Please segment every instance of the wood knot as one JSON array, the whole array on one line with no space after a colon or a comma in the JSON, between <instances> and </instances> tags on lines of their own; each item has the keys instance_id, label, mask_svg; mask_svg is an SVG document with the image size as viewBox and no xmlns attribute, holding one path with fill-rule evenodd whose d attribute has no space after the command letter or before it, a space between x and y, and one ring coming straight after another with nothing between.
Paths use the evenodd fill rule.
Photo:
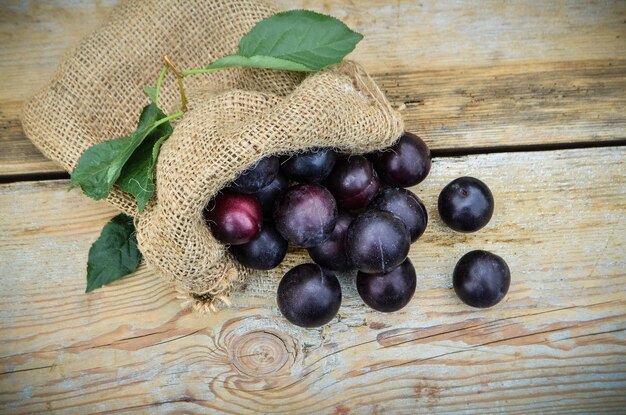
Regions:
<instances>
[{"instance_id":1,"label":"wood knot","mask_svg":"<svg viewBox=\"0 0 626 415\"><path fill-rule=\"evenodd\" d=\"M293 365L296 352L292 343L289 339L283 340L281 334L269 331L253 331L234 338L230 348L231 356L231 362L238 371L244 374L254 377L263 377L269 374L274 374L287 370Z\"/></svg>"}]
</instances>

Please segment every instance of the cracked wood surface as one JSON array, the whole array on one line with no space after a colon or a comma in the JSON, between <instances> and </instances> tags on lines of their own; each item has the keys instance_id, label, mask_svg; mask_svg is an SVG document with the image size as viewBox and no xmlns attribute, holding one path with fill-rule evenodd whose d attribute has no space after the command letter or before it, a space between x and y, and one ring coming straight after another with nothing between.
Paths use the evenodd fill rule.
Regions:
<instances>
[{"instance_id":1,"label":"cracked wood surface","mask_svg":"<svg viewBox=\"0 0 626 415\"><path fill-rule=\"evenodd\" d=\"M142 267L136 274L90 294L84 294L87 250L114 211L107 204L90 201L77 191L67 192L67 181L26 182L0 185L0 339L0 412L15 414L38 413L276 413L373 414L434 413L517 414L622 413L626 404L626 179L624 146L589 149L478 155L435 159L431 175L414 190L425 203L431 220L425 234L412 248L410 255L418 274L417 292L409 305L398 313L386 314L367 309L360 300L349 275L341 277L344 299L338 316L324 328L312 330L295 328L280 316L275 303L275 290L283 269L259 274L233 298L233 307L213 316L201 316L180 309L180 302L168 285ZM487 249L502 256L511 267L512 285L506 300L492 309L476 310L463 305L453 294L450 274L458 258L471 249ZM495 218L477 234L458 234L444 227L436 212L436 195L448 181L462 175L478 176L492 188L496 202Z\"/></svg>"},{"instance_id":2,"label":"cracked wood surface","mask_svg":"<svg viewBox=\"0 0 626 415\"><path fill-rule=\"evenodd\" d=\"M623 142L626 119L623 109L626 105L626 2L617 0L600 2L560 1L539 2L532 0L509 2L490 0L479 3L456 1L371 0L366 2L293 0L278 0L280 8L308 8L335 15L366 36L350 57L362 63L380 84L395 105L402 106L407 128L421 135L433 149L483 148L509 146L582 143L604 141ZM25 137L18 120L22 103L46 84L64 53L105 19L117 0L37 1L5 0L0 7L0 69L4 81L0 93L0 175L60 172L59 166L43 157Z\"/></svg>"}]
</instances>

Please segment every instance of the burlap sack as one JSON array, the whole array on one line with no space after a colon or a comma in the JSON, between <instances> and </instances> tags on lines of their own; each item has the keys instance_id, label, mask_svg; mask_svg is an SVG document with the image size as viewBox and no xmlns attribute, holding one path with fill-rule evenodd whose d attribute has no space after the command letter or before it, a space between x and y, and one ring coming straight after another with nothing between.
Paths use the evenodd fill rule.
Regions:
<instances>
[{"instance_id":1,"label":"burlap sack","mask_svg":"<svg viewBox=\"0 0 626 415\"><path fill-rule=\"evenodd\" d=\"M189 110L161 149L156 170L156 195L140 216L132 197L115 188L107 200L122 211L136 218L138 242L147 264L185 293L197 308L213 307L217 299L224 299L245 280L250 272L235 262L225 247L213 238L202 217L203 207L221 188L256 161L269 154L298 152L313 147L330 146L353 153L361 153L388 146L398 138L403 129L402 121L375 84L357 64L345 62L340 65L310 75L258 69L230 69L211 74L184 78L190 95ZM276 9L258 0L131 0L123 3L113 11L108 21L64 58L49 86L26 104L22 121L25 132L40 150L68 171L72 170L83 152L93 144L128 134L134 129L141 109L148 101L142 90L144 85L153 85L162 65L162 57L166 52L181 69L199 68L226 54L235 52L240 38L258 21L274 13ZM178 91L173 77L168 77L162 88L160 105L170 112L178 110Z\"/></svg>"}]
</instances>

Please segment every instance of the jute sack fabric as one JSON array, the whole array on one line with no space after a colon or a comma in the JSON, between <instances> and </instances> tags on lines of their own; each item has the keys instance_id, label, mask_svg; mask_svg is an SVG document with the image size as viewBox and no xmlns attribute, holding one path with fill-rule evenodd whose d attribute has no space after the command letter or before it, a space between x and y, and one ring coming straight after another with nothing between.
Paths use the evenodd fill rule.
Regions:
<instances>
[{"instance_id":1,"label":"jute sack fabric","mask_svg":"<svg viewBox=\"0 0 626 415\"><path fill-rule=\"evenodd\" d=\"M358 64L348 61L317 73L307 74L247 68L229 69L215 73L185 77L185 83L189 96L189 110L175 126L174 132L161 148L156 169L156 193L140 216L133 198L114 187L107 201L120 210L135 217L139 247L149 266L176 286L196 309L213 309L218 300L227 301L228 295L245 281L250 271L236 262L225 247L213 238L203 219L202 211L209 200L240 173L265 156L272 154L293 154L310 148L328 146L352 153L362 153L390 146L403 132L402 120L376 85ZM235 52L240 38L259 21L277 11L273 7L259 0L132 0L121 3L111 14L109 20L66 56L49 85L26 104L22 120L27 135L43 153L71 172L82 153L91 145L128 134L134 129L141 109L149 102L143 91L143 85L153 85L161 67L163 54L167 53L179 68L199 68L224 55ZM158 103L169 112L177 111L180 104L175 78L167 77Z\"/></svg>"}]
</instances>

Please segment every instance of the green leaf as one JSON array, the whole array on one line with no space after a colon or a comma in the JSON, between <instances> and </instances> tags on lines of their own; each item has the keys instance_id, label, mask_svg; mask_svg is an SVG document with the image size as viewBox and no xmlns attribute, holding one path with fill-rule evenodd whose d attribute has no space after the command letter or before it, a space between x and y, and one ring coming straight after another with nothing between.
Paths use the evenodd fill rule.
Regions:
<instances>
[{"instance_id":1,"label":"green leaf","mask_svg":"<svg viewBox=\"0 0 626 415\"><path fill-rule=\"evenodd\" d=\"M108 196L111 185L106 178L109 167L115 164L120 152L126 145L127 137L124 137L100 143L89 147L81 157L71 176L70 188L80 186L83 192L90 197L96 200L104 199Z\"/></svg>"},{"instance_id":2,"label":"green leaf","mask_svg":"<svg viewBox=\"0 0 626 415\"><path fill-rule=\"evenodd\" d=\"M124 191L133 194L136 198L139 213L142 213L147 203L154 194L155 186L153 178L156 162L161 144L173 133L173 128L169 122L158 126L143 142L131 156L124 166L119 177L115 183Z\"/></svg>"},{"instance_id":3,"label":"green leaf","mask_svg":"<svg viewBox=\"0 0 626 415\"><path fill-rule=\"evenodd\" d=\"M353 31L339 20L333 17L306 10L295 10L276 14L263 20L254 26L240 41L237 54L227 56L210 64L207 69L215 69L236 66L243 66L300 71L316 71L337 63L341 62L344 57L352 51L363 36Z\"/></svg>"},{"instance_id":4,"label":"green leaf","mask_svg":"<svg viewBox=\"0 0 626 415\"><path fill-rule=\"evenodd\" d=\"M83 153L71 175L71 187L79 186L88 197L99 200L107 197L112 186L118 178L125 164L135 151L152 131L159 126L155 123L166 116L154 103L144 108L139 119L137 129L127 137L118 138L97 144L90 147Z\"/></svg>"},{"instance_id":5,"label":"green leaf","mask_svg":"<svg viewBox=\"0 0 626 415\"><path fill-rule=\"evenodd\" d=\"M105 225L98 240L92 245L89 252L87 268L87 282L86 293L119 279L135 271L140 263L142 256L137 246L136 233L133 222L133 218L124 214L119 214Z\"/></svg>"},{"instance_id":6,"label":"green leaf","mask_svg":"<svg viewBox=\"0 0 626 415\"><path fill-rule=\"evenodd\" d=\"M144 86L143 90L150 99L152 103L157 103L157 91L156 87L148 86Z\"/></svg>"}]
</instances>

